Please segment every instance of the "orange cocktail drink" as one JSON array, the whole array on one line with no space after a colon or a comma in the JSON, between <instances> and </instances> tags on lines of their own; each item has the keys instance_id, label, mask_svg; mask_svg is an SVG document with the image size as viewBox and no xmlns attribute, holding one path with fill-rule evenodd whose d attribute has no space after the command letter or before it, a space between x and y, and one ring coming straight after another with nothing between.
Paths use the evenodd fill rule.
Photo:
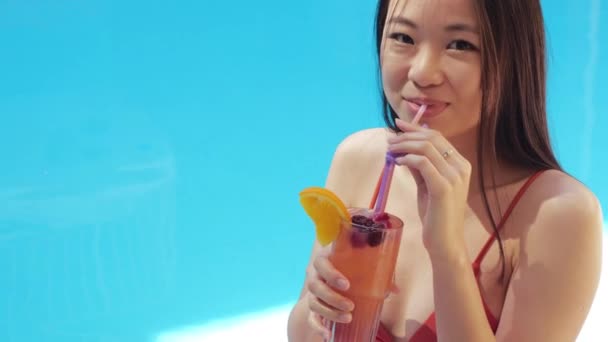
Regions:
<instances>
[{"instance_id":1,"label":"orange cocktail drink","mask_svg":"<svg viewBox=\"0 0 608 342\"><path fill-rule=\"evenodd\" d=\"M328 322L328 326L332 332L330 341L339 342L363 342L374 341L378 326L383 303L389 292L393 279L403 228L403 222L395 216L384 212L382 205L374 210L359 208L348 209L338 196L328 189L317 187L309 187L300 192L300 201L306 212L315 223L317 239L322 246L330 246L329 260L349 281L350 285L349 289L341 293L355 303L351 323Z\"/></svg>"},{"instance_id":2,"label":"orange cocktail drink","mask_svg":"<svg viewBox=\"0 0 608 342\"><path fill-rule=\"evenodd\" d=\"M332 263L350 282L350 288L346 291L340 292L346 297L353 301L355 306L352 312L352 321L348 323L328 322L332 332L331 342L347 342L374 341L378 326L383 303L390 291L400 244L403 227L403 222L395 216L385 213L373 219L373 212L368 209L352 209L349 210L351 221L343 220L337 237L333 242L329 259Z\"/></svg>"}]
</instances>

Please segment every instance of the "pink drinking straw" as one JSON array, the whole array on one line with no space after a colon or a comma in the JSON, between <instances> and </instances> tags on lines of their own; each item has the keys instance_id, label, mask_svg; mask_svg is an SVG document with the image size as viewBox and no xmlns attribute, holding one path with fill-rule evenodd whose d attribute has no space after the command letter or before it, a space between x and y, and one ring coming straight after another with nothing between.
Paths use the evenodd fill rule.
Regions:
<instances>
[{"instance_id":1,"label":"pink drinking straw","mask_svg":"<svg viewBox=\"0 0 608 342\"><path fill-rule=\"evenodd\" d=\"M377 199L375 204L373 217L377 217L381 214L385 212L385 210L391 183L394 171L395 161L396 156L389 152L386 155L386 159L381 181L380 187L378 193ZM422 105L419 109L411 123L416 125L423 115L426 109L427 109L427 105Z\"/></svg>"}]
</instances>

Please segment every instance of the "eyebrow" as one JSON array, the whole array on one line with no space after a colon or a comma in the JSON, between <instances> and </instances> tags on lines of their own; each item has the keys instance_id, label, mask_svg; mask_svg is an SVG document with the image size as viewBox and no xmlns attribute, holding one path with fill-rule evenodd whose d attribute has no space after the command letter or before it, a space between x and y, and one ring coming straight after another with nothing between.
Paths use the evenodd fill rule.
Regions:
<instances>
[{"instance_id":1,"label":"eyebrow","mask_svg":"<svg viewBox=\"0 0 608 342\"><path fill-rule=\"evenodd\" d=\"M479 31L476 27L462 23L454 23L456 24L451 24L445 27L445 30L450 32L459 31L463 31L478 34ZM389 20L389 23L405 25L417 30L418 26L414 22L409 19L402 17L394 17Z\"/></svg>"}]
</instances>

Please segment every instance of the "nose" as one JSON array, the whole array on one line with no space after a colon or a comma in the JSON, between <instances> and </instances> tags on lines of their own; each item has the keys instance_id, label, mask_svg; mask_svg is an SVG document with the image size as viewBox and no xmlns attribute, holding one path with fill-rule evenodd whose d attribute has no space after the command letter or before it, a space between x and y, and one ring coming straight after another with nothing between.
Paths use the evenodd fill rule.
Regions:
<instances>
[{"instance_id":1,"label":"nose","mask_svg":"<svg viewBox=\"0 0 608 342\"><path fill-rule=\"evenodd\" d=\"M440 56L429 47L419 48L418 52L415 56L412 61L409 72L409 78L417 87L426 88L440 85L444 80L444 74L441 68Z\"/></svg>"}]
</instances>

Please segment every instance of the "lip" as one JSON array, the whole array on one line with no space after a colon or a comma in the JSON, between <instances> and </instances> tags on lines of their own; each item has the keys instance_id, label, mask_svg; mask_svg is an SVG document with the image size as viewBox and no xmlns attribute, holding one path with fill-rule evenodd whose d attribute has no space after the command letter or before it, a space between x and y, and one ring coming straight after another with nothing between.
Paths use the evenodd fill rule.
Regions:
<instances>
[{"instance_id":1,"label":"lip","mask_svg":"<svg viewBox=\"0 0 608 342\"><path fill-rule=\"evenodd\" d=\"M441 101L429 98L422 98L403 98L407 103L409 109L412 116L416 114L419 109L422 105L428 105L423 116L425 118L432 117L436 116L440 114L446 109L449 104L448 102Z\"/></svg>"}]
</instances>

